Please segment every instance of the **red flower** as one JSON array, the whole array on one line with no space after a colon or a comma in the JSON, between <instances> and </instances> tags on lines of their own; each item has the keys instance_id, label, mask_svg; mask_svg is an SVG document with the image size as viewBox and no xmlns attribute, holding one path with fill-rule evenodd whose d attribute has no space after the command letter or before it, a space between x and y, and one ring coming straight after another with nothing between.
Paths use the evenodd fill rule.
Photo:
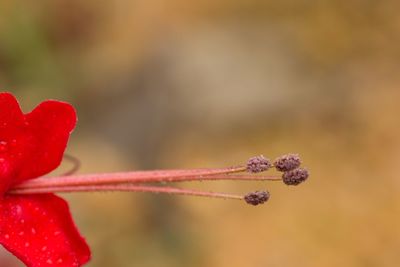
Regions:
<instances>
[{"instance_id":1,"label":"red flower","mask_svg":"<svg viewBox=\"0 0 400 267\"><path fill-rule=\"evenodd\" d=\"M51 193L41 194L19 195L7 194L10 189L21 182L39 177L55 169L60 163L70 134L76 123L76 114L74 108L66 103L55 101L45 101L28 114L23 114L16 99L9 93L0 93L0 243L28 266L81 266L90 260L90 250L84 239L82 238L74 224L66 201Z\"/></svg>"},{"instance_id":2,"label":"red flower","mask_svg":"<svg viewBox=\"0 0 400 267\"><path fill-rule=\"evenodd\" d=\"M76 114L74 108L67 103L55 101L45 101L28 114L23 114L16 99L9 93L0 93L0 243L28 266L34 267L53 266L81 266L90 260L90 249L74 225L67 203L52 193L57 192L77 192L116 191L164 193L243 200L252 205L262 204L268 200L270 195L267 191L257 191L242 195L191 190L174 187L149 185L148 183L180 182L202 180L281 180L290 185L296 185L308 179L308 170L299 167L301 161L296 154L296 166L283 174L283 178L278 176L253 175L267 170L273 166L279 171L277 164L272 165L269 160L261 156L250 158L246 165L212 169L162 170L91 174L54 177L50 179L40 177L55 169L60 164L70 134L76 123ZM294 174L302 174L296 183L285 180L294 180ZM291 154L280 158L290 158ZM236 175L243 172L248 174Z\"/></svg>"}]
</instances>

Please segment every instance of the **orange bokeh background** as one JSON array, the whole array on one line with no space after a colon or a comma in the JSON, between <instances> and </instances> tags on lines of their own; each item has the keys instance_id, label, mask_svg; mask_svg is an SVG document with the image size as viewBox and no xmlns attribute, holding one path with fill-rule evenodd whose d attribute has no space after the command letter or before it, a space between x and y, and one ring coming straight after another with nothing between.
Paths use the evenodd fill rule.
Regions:
<instances>
[{"instance_id":1,"label":"orange bokeh background","mask_svg":"<svg viewBox=\"0 0 400 267\"><path fill-rule=\"evenodd\" d=\"M187 197L118 193L74 194L62 196L68 199L76 222L93 249L93 259L88 266L98 267L113 266L178 266L218 267L237 266L333 266L398 266L400 242L400 180L397 173L400 160L399 86L400 54L398 44L400 37L399 3L395 1L244 1L161 1L110 1L44 0L32 2L0 0L0 89L14 92L26 112L45 99L67 100L78 109L79 123L69 143L68 152L82 161L81 173L122 171L141 169L215 167L240 164L252 156L262 154L272 158L288 152L298 152L311 173L310 180L297 187L288 187L280 183L208 182L184 186L209 190L243 193L256 189L267 189L272 193L268 204L254 208L238 202ZM2 267L20 266L3 249L0 253ZM69 168L66 162L60 169Z\"/></svg>"}]
</instances>

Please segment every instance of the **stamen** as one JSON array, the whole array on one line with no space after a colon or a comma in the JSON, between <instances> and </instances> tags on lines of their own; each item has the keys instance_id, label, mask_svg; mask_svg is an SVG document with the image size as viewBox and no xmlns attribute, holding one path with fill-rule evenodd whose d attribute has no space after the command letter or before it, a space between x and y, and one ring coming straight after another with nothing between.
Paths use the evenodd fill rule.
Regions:
<instances>
[{"instance_id":1,"label":"stamen","mask_svg":"<svg viewBox=\"0 0 400 267\"><path fill-rule=\"evenodd\" d=\"M32 194L66 192L64 193L75 192L118 191L137 192L148 192L198 196L231 199L245 200L248 204L257 205L264 203L269 200L270 194L266 191L257 191L249 193L243 196L225 193L218 193L162 186L154 186L148 184L155 183L200 181L207 180L214 181L218 180L247 181L276 181L280 180L289 185L296 185L302 182L308 178L308 170L300 168L291 169L301 164L297 155L289 154L277 159L274 164L278 171L286 170L282 177L274 175L255 175L255 174L269 169L272 165L269 159L262 156L250 158L245 166L238 166L223 168L207 169L163 170L140 171L116 173L107 173L80 175L72 175L79 167L79 160L69 155L64 156L75 164L74 168L62 176L48 178L42 177L19 184L13 187L9 192L11 194Z\"/></svg>"},{"instance_id":2,"label":"stamen","mask_svg":"<svg viewBox=\"0 0 400 267\"><path fill-rule=\"evenodd\" d=\"M244 199L248 204L256 206L257 205L265 203L270 197L270 193L267 191L257 191L249 193L248 194L244 196Z\"/></svg>"},{"instance_id":3,"label":"stamen","mask_svg":"<svg viewBox=\"0 0 400 267\"><path fill-rule=\"evenodd\" d=\"M29 187L31 188L36 187L61 186L67 186L99 184L133 183L173 182L200 180L205 180L208 176L229 174L242 172L246 170L246 167L242 166L234 167L216 169L200 169L178 170L167 170L145 171L139 171L119 173L106 173L83 175L78 175L66 177L64 176L48 178L39 178L25 182L15 187L16 188Z\"/></svg>"},{"instance_id":4,"label":"stamen","mask_svg":"<svg viewBox=\"0 0 400 267\"><path fill-rule=\"evenodd\" d=\"M257 173L265 171L269 169L272 165L269 159L266 158L262 155L254 157L253 157L248 160L247 165L247 171L251 173Z\"/></svg>"},{"instance_id":5,"label":"stamen","mask_svg":"<svg viewBox=\"0 0 400 267\"><path fill-rule=\"evenodd\" d=\"M288 185L297 185L303 182L309 177L309 173L307 169L302 168L298 168L293 170L285 172L282 177L284 183Z\"/></svg>"},{"instance_id":6,"label":"stamen","mask_svg":"<svg viewBox=\"0 0 400 267\"><path fill-rule=\"evenodd\" d=\"M181 195L198 196L215 198L232 199L242 200L245 198L240 195L212 192L200 191L188 189L184 189L173 187L154 186L142 185L131 185L107 185L85 186L76 186L37 188L21 189L14 189L9 192L11 194L37 194L54 192L55 193L87 192L113 191L136 192L166 193L167 194Z\"/></svg>"},{"instance_id":7,"label":"stamen","mask_svg":"<svg viewBox=\"0 0 400 267\"><path fill-rule=\"evenodd\" d=\"M248 175L245 174L241 175L229 174L182 176L178 175L165 178L153 177L136 177L136 172L131 172L129 173L119 173L82 175L78 176L44 178L40 178L17 185L13 188L19 189L67 186L95 185L118 184L130 183L133 184L145 183L164 182L179 182L202 181L233 180L252 181L279 181L283 179L279 176L273 175L268 176Z\"/></svg>"},{"instance_id":8,"label":"stamen","mask_svg":"<svg viewBox=\"0 0 400 267\"><path fill-rule=\"evenodd\" d=\"M283 172L289 171L297 168L301 165L301 161L299 155L297 154L287 154L280 157L279 157L275 160L273 165L275 166L276 170Z\"/></svg>"}]
</instances>

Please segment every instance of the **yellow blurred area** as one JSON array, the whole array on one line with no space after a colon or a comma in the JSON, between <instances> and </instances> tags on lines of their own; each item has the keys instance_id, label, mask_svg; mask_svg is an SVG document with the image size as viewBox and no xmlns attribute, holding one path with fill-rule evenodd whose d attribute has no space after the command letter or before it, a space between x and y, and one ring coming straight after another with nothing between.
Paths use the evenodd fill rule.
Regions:
<instances>
[{"instance_id":1,"label":"yellow blurred area","mask_svg":"<svg viewBox=\"0 0 400 267\"><path fill-rule=\"evenodd\" d=\"M87 266L139 266L143 267L174 266L224 267L229 266L319 266L398 266L400 259L400 182L397 171L400 161L399 87L400 83L400 30L399 1L305 1L244 1L180 1L176 0L116 1L41 0L32 2L0 0L0 90L14 92L26 112L45 99L59 99L71 102L78 109L79 123L70 141L68 152L82 161L81 173L124 171L140 169L217 167L241 164L252 156L262 154L271 158L290 152L299 153L311 174L310 180L296 187L288 187L281 183L207 182L183 186L210 190L240 193L267 188L271 194L271 200L261 207L251 207L239 202L187 197L118 193L73 194L63 196L69 200L76 223L92 248L94 258ZM2 251L0 255L0 267L17 266L13 257Z\"/></svg>"}]
</instances>

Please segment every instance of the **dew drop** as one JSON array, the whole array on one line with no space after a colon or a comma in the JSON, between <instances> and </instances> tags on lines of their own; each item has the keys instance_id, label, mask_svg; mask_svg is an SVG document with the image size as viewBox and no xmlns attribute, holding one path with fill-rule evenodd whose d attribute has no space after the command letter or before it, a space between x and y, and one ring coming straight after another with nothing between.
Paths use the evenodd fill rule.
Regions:
<instances>
[{"instance_id":1,"label":"dew drop","mask_svg":"<svg viewBox=\"0 0 400 267\"><path fill-rule=\"evenodd\" d=\"M11 210L11 211L15 217L21 217L22 213L22 207L20 205L16 205L12 207Z\"/></svg>"},{"instance_id":2,"label":"dew drop","mask_svg":"<svg viewBox=\"0 0 400 267\"><path fill-rule=\"evenodd\" d=\"M36 234L36 232L35 228L31 228L31 230L32 234Z\"/></svg>"},{"instance_id":3,"label":"dew drop","mask_svg":"<svg viewBox=\"0 0 400 267\"><path fill-rule=\"evenodd\" d=\"M0 152L6 152L8 149L8 143L5 141L0 141Z\"/></svg>"},{"instance_id":4,"label":"dew drop","mask_svg":"<svg viewBox=\"0 0 400 267\"><path fill-rule=\"evenodd\" d=\"M43 252L47 250L47 246L43 246L41 249Z\"/></svg>"},{"instance_id":5,"label":"dew drop","mask_svg":"<svg viewBox=\"0 0 400 267\"><path fill-rule=\"evenodd\" d=\"M49 258L46 262L46 263L51 264L54 262L50 259Z\"/></svg>"},{"instance_id":6,"label":"dew drop","mask_svg":"<svg viewBox=\"0 0 400 267\"><path fill-rule=\"evenodd\" d=\"M20 236L23 236L24 234L24 232L22 231L21 232L20 231L18 235Z\"/></svg>"},{"instance_id":7,"label":"dew drop","mask_svg":"<svg viewBox=\"0 0 400 267\"><path fill-rule=\"evenodd\" d=\"M24 246L25 244L25 247L29 247L30 246L29 242L25 242Z\"/></svg>"},{"instance_id":8,"label":"dew drop","mask_svg":"<svg viewBox=\"0 0 400 267\"><path fill-rule=\"evenodd\" d=\"M17 140L16 139L12 139L10 143L11 146L16 146L17 144Z\"/></svg>"},{"instance_id":9,"label":"dew drop","mask_svg":"<svg viewBox=\"0 0 400 267\"><path fill-rule=\"evenodd\" d=\"M5 234L4 237L5 239L9 239L11 237L7 234Z\"/></svg>"}]
</instances>

